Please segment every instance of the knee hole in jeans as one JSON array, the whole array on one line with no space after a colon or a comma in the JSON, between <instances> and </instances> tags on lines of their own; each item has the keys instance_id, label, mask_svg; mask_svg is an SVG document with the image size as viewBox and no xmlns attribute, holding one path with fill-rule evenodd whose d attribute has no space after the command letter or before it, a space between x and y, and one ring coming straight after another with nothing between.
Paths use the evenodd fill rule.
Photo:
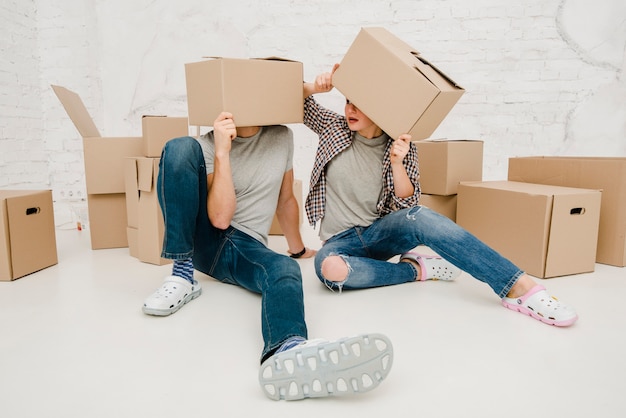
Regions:
<instances>
[{"instance_id":1,"label":"knee hole in jeans","mask_svg":"<svg viewBox=\"0 0 626 418\"><path fill-rule=\"evenodd\" d=\"M324 278L330 281L337 282L341 282L347 279L349 270L347 265L345 261L342 257L335 255L330 256L323 260L321 268L322 274Z\"/></svg>"}]
</instances>

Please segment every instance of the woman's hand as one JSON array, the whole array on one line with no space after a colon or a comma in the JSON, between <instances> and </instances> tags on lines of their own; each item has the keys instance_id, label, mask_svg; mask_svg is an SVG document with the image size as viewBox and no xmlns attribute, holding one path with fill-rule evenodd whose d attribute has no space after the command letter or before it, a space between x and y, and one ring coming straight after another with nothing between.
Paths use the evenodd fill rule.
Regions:
<instances>
[{"instance_id":1,"label":"woman's hand","mask_svg":"<svg viewBox=\"0 0 626 418\"><path fill-rule=\"evenodd\" d=\"M399 138L394 141L392 145L390 158L392 164L402 164L403 159L407 154L409 150L411 140L411 136L408 134L402 134Z\"/></svg>"}]
</instances>

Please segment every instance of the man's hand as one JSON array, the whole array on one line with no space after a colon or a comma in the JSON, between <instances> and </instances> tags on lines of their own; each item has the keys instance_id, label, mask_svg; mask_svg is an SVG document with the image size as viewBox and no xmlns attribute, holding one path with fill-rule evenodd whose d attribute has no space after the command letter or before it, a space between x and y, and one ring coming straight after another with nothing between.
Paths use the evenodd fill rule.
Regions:
<instances>
[{"instance_id":1,"label":"man's hand","mask_svg":"<svg viewBox=\"0 0 626 418\"><path fill-rule=\"evenodd\" d=\"M236 126L232 114L228 112L223 112L215 119L213 126L214 130L215 148L216 155L230 152L232 140L236 138L237 134Z\"/></svg>"}]
</instances>

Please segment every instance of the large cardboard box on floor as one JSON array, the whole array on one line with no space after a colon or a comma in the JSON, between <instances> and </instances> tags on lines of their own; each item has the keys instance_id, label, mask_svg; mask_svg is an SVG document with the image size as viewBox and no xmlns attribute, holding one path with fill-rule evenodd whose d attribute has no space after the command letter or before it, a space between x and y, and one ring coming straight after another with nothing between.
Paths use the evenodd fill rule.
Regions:
<instances>
[{"instance_id":1,"label":"large cardboard box on floor","mask_svg":"<svg viewBox=\"0 0 626 418\"><path fill-rule=\"evenodd\" d=\"M27 275L58 263L52 194L51 190L0 190L0 281L11 281Z\"/></svg>"},{"instance_id":2,"label":"large cardboard box on floor","mask_svg":"<svg viewBox=\"0 0 626 418\"><path fill-rule=\"evenodd\" d=\"M102 137L99 132L80 97L75 93L63 87L53 85L52 88L64 107L70 118L83 138L85 176L88 199L89 223L92 249L127 247L126 219L124 215L125 211L119 211L125 208L124 195L125 190L124 179L124 157L142 155L142 137Z\"/></svg>"},{"instance_id":3,"label":"large cardboard box on floor","mask_svg":"<svg viewBox=\"0 0 626 418\"><path fill-rule=\"evenodd\" d=\"M164 222L157 195L157 178L159 170L159 158L137 157L125 159L126 205L127 230L130 255L137 258L143 262L159 265L170 263L172 261L161 257L161 253L164 234Z\"/></svg>"},{"instance_id":4,"label":"large cardboard box on floor","mask_svg":"<svg viewBox=\"0 0 626 418\"><path fill-rule=\"evenodd\" d=\"M147 115L142 117L142 140L143 156L148 157L160 157L165 143L172 139L189 135L188 118L184 117L152 116Z\"/></svg>"},{"instance_id":5,"label":"large cardboard box on floor","mask_svg":"<svg viewBox=\"0 0 626 418\"><path fill-rule=\"evenodd\" d=\"M426 139L431 135L464 93L464 89L457 84L423 57L420 53L385 29L378 27L362 28L345 55L333 76L333 85L380 127L393 138L405 133L411 134L413 140Z\"/></svg>"},{"instance_id":6,"label":"large cardboard box on floor","mask_svg":"<svg viewBox=\"0 0 626 418\"><path fill-rule=\"evenodd\" d=\"M303 220L302 212L303 210L303 194L302 181L294 178L293 185L293 191L298 204L299 212L299 225L301 225ZM274 216L269 233L269 235L284 235L281 227L279 223L276 214Z\"/></svg>"},{"instance_id":7,"label":"large cardboard box on floor","mask_svg":"<svg viewBox=\"0 0 626 418\"><path fill-rule=\"evenodd\" d=\"M456 194L458 189L458 184L462 181L481 181L483 172L483 141L477 140L423 140L414 142L417 148L420 173L420 185L423 193L444 196Z\"/></svg>"},{"instance_id":8,"label":"large cardboard box on floor","mask_svg":"<svg viewBox=\"0 0 626 418\"><path fill-rule=\"evenodd\" d=\"M218 115L223 111L232 113L237 126L262 126L303 122L303 63L277 58L257 59L211 58L203 61L185 64L189 123L193 126L211 126Z\"/></svg>"},{"instance_id":9,"label":"large cardboard box on floor","mask_svg":"<svg viewBox=\"0 0 626 418\"><path fill-rule=\"evenodd\" d=\"M464 182L460 184L457 203L457 223L525 271L530 274L539 278L546 278L594 271L601 201L601 191L595 190L506 181L489 181L485 182Z\"/></svg>"},{"instance_id":10,"label":"large cardboard box on floor","mask_svg":"<svg viewBox=\"0 0 626 418\"><path fill-rule=\"evenodd\" d=\"M535 157L509 158L508 180L564 186L598 189L602 189L602 201L596 258L596 262L622 267L626 266L626 157L549 157L539 156Z\"/></svg>"}]
</instances>

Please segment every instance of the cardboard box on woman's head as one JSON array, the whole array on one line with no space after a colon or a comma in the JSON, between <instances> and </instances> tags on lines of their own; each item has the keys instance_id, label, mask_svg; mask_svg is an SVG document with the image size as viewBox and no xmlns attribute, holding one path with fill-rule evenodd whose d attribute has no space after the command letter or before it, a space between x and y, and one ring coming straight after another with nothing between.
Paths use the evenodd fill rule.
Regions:
<instances>
[{"instance_id":1,"label":"cardboard box on woman's head","mask_svg":"<svg viewBox=\"0 0 626 418\"><path fill-rule=\"evenodd\" d=\"M429 138L463 94L465 90L429 62L410 46L383 28L363 28L350 47L333 76L333 83L335 87L390 136L396 138L402 134L409 133L413 140Z\"/></svg>"}]
</instances>

